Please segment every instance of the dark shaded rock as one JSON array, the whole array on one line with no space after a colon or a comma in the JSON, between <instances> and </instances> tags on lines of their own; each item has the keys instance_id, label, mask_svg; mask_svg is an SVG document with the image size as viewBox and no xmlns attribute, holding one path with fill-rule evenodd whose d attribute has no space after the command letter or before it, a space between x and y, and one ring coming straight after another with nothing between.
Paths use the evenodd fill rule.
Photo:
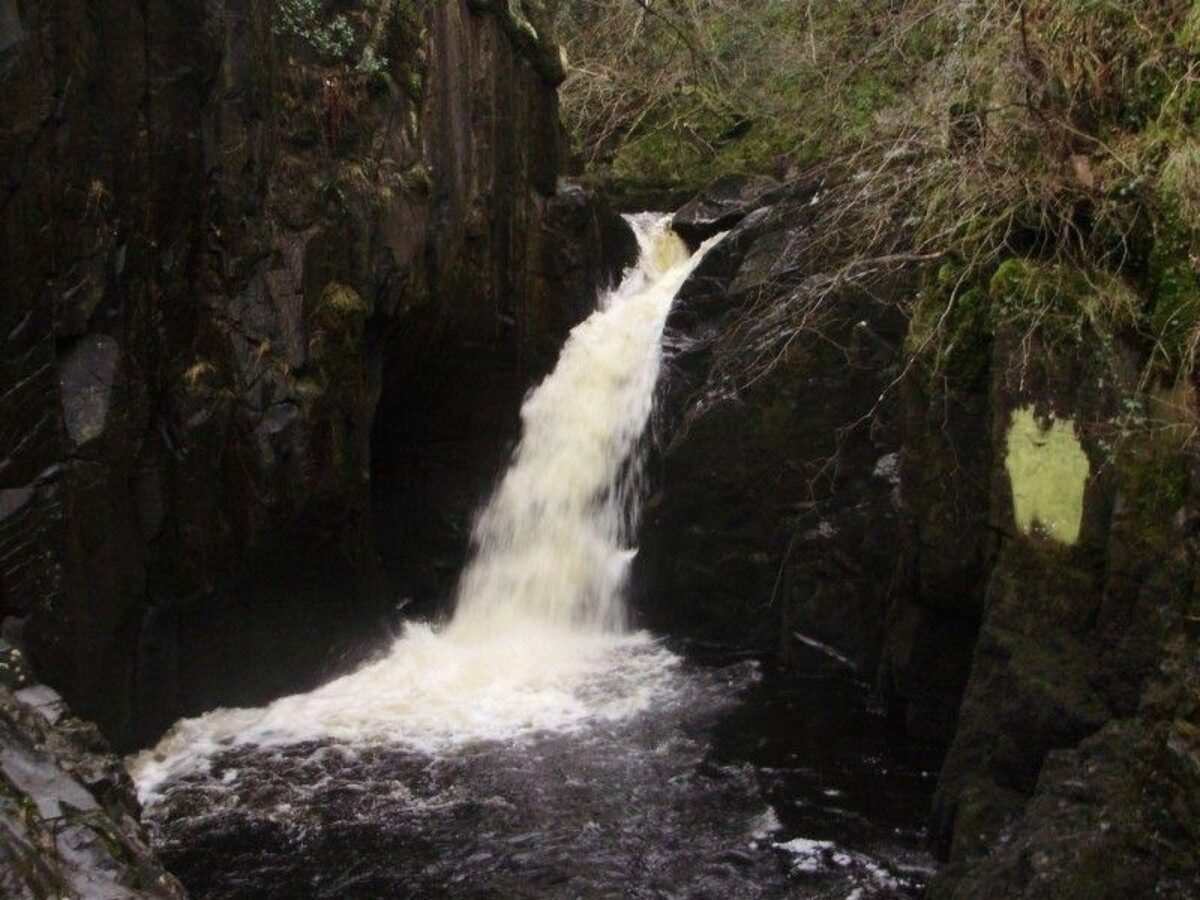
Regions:
<instances>
[{"instance_id":1,"label":"dark shaded rock","mask_svg":"<svg viewBox=\"0 0 1200 900\"><path fill-rule=\"evenodd\" d=\"M1118 421L1138 376L1134 349L1121 345L1066 355L1030 337L1001 334L994 349L990 390L992 489L987 508L999 544L987 574L982 623L957 727L935 796L934 839L951 864L931 890L935 897L1183 897L1195 894L1196 813L1178 799L1188 793L1186 751L1181 770L1167 760L1194 730L1197 702L1193 636L1185 622L1194 606L1195 536L1186 524L1196 501L1190 453L1151 429L1119 433L1102 423ZM1026 481L1040 476L1019 461L1023 452L1036 453L1037 467L1053 473L1055 503L1076 496L1069 481L1081 478L1072 527L1025 521ZM1034 422L1041 435L1027 451L1016 442L1022 422ZM1074 454L1084 471L1076 476L1055 455Z\"/></svg>"},{"instance_id":2,"label":"dark shaded rock","mask_svg":"<svg viewBox=\"0 0 1200 900\"><path fill-rule=\"evenodd\" d=\"M615 280L634 255L628 228L590 192L559 179L565 143L553 84L528 42L529 34L509 13L507 4L472 4L504 13L500 17L468 13L466 4L440 4L432 12L433 41L423 120L429 167L435 177L425 243L413 250L413 274L427 268L409 289L410 314L381 333L382 369L371 448L373 533L382 558L387 601L427 615L443 611L467 545L470 519L515 439L520 404L527 389L551 368L566 333L594 309L597 287ZM514 27L524 35L513 52Z\"/></svg>"},{"instance_id":3,"label":"dark shaded rock","mask_svg":"<svg viewBox=\"0 0 1200 900\"><path fill-rule=\"evenodd\" d=\"M54 897L105 900L133 900L137 898L184 898L184 889L156 860L138 820L140 813L131 782L118 759L112 756L94 728L69 715L55 693L41 685L14 693L0 686L0 893L14 900Z\"/></svg>"},{"instance_id":4,"label":"dark shaded rock","mask_svg":"<svg viewBox=\"0 0 1200 900\"><path fill-rule=\"evenodd\" d=\"M59 366L59 388L62 399L64 420L68 437L79 448L102 436L106 428L113 399L114 386L120 360L120 349L115 340L106 336L91 336L81 339L64 357Z\"/></svg>"},{"instance_id":5,"label":"dark shaded rock","mask_svg":"<svg viewBox=\"0 0 1200 900\"><path fill-rule=\"evenodd\" d=\"M541 304L541 310L530 310L528 315L538 325L530 329L531 339L524 354L535 378L549 371L556 360L565 334L595 310L598 292L616 286L624 271L635 263L639 252L637 242L629 225L593 193L578 185L563 182L555 195L547 200L531 280L530 298Z\"/></svg>"},{"instance_id":6,"label":"dark shaded rock","mask_svg":"<svg viewBox=\"0 0 1200 900\"><path fill-rule=\"evenodd\" d=\"M1124 683L1138 685L1150 671L1146 663L1123 654L1102 657L1095 622L1101 599L1115 590L1138 590L1105 584L1112 571L1104 562L1119 523L1111 518L1117 482L1098 462L1104 452L1073 423L1101 421L1115 415L1122 384L1131 385L1135 370L1121 358L1060 358L1026 339L1023 346L1006 339L997 342L990 399L992 466L991 527L1003 537L988 578L982 625L957 731L940 782L935 812L944 849L957 845L954 809L960 783L983 778L1028 796L1035 784L1043 759L1050 750L1072 746L1117 714L1116 697L1103 683L1105 669L1116 666ZM1023 532L1016 521L1009 465L1016 451L1007 444L1018 416L1034 407L1053 411L1078 440L1086 469L1077 538L1056 539ZM1130 625L1153 634L1159 626L1150 617ZM1096 382L1112 384L1111 393L1095 390Z\"/></svg>"},{"instance_id":7,"label":"dark shaded rock","mask_svg":"<svg viewBox=\"0 0 1200 900\"><path fill-rule=\"evenodd\" d=\"M902 385L904 448L901 456L902 514L905 547L899 576L908 588L899 593L890 613L879 683L893 717L910 734L945 745L952 738L983 611L987 574L993 563L996 541L989 515L994 446L990 438L991 420L986 378L961 383L947 378L934 385L926 383L920 358Z\"/></svg>"},{"instance_id":8,"label":"dark shaded rock","mask_svg":"<svg viewBox=\"0 0 1200 900\"><path fill-rule=\"evenodd\" d=\"M467 551L472 517L494 483L518 434L520 405L530 386L552 368L566 333L595 309L598 291L617 282L623 270L636 261L637 245L629 226L592 194L577 186L564 183L556 194L544 201L544 215L531 241L521 354L514 347L468 335L446 335L447 345L414 346L411 335L400 335L388 346L385 367L407 373L385 385L374 435L373 519L377 546L381 549L389 597L411 612L432 616L444 611Z\"/></svg>"},{"instance_id":9,"label":"dark shaded rock","mask_svg":"<svg viewBox=\"0 0 1200 900\"><path fill-rule=\"evenodd\" d=\"M0 52L4 51L24 38L23 31L16 7L15 0L5 0L0 5Z\"/></svg>"},{"instance_id":10,"label":"dark shaded rock","mask_svg":"<svg viewBox=\"0 0 1200 900\"><path fill-rule=\"evenodd\" d=\"M930 353L920 331L923 306L955 271L920 272L904 261L902 228L896 235L896 259L865 278L853 264L857 241L853 214L824 229L839 192L836 185L792 193L743 217L684 287L671 314L658 436L661 471L641 535L639 608L650 624L705 640L775 650L805 666L821 655L874 675L892 720L908 735L948 747L934 804L931 836L949 865L931 887L934 897L1191 897L1196 889L1196 731L1200 705L1195 602L1197 456L1173 428L1146 428L1138 382L1144 350L1131 335L1119 340L1054 341L1033 328L999 328L971 310L986 309L986 288L963 301L962 319L941 320L955 335L954 347ZM1193 422L1196 398L1187 392L1152 402Z\"/></svg>"},{"instance_id":11,"label":"dark shaded rock","mask_svg":"<svg viewBox=\"0 0 1200 900\"><path fill-rule=\"evenodd\" d=\"M1162 897L1183 900L1200 894L1200 730L1185 721L1147 726L1137 721L1115 721L1075 749L1050 753L1024 817L995 843L985 861L967 869L957 884L947 879L933 889L930 896L970 900L979 897L1019 900Z\"/></svg>"},{"instance_id":12,"label":"dark shaded rock","mask_svg":"<svg viewBox=\"0 0 1200 900\"><path fill-rule=\"evenodd\" d=\"M735 311L737 300L745 300L744 295L734 299L729 288L751 248L763 236L770 233L771 218L769 209L763 208L750 213L730 230L723 240L712 248L682 288L670 312L667 329L668 343L693 345L706 336L715 336L717 324L725 314Z\"/></svg>"},{"instance_id":13,"label":"dark shaded rock","mask_svg":"<svg viewBox=\"0 0 1200 900\"><path fill-rule=\"evenodd\" d=\"M771 178L748 176L724 176L708 186L701 194L678 210L672 220L672 228L694 247L709 237L734 227L750 213L781 198L783 187Z\"/></svg>"},{"instance_id":14,"label":"dark shaded rock","mask_svg":"<svg viewBox=\"0 0 1200 900\"><path fill-rule=\"evenodd\" d=\"M846 258L808 245L804 237L820 230L824 210L805 186L774 207L748 212L702 264L679 295L667 328L668 362L655 429L662 443L658 489L648 505L636 563L640 613L655 627L709 641L744 645L801 657L824 645L864 672L873 672L883 638L882 625L892 589L898 495L898 408L894 399L879 402L899 363L904 322L896 301L905 288L904 274L833 277ZM811 304L810 327L791 333L794 319L770 311Z\"/></svg>"}]
</instances>

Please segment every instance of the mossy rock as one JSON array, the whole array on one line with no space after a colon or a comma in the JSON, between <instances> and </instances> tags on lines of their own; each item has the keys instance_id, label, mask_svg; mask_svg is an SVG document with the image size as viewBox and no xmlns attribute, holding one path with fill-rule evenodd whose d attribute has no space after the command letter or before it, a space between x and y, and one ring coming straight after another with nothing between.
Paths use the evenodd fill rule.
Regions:
<instances>
[{"instance_id":1,"label":"mossy rock","mask_svg":"<svg viewBox=\"0 0 1200 900\"><path fill-rule=\"evenodd\" d=\"M994 329L1013 328L1036 333L1050 346L1074 348L1094 345L1096 341L1107 342L1137 327L1142 301L1132 287L1122 278L1101 270L1086 269L1065 263L1044 263L1027 258L1009 258L998 264L988 283L991 322Z\"/></svg>"},{"instance_id":2,"label":"mossy rock","mask_svg":"<svg viewBox=\"0 0 1200 900\"><path fill-rule=\"evenodd\" d=\"M1012 411L1006 438L1004 460L1012 492L1014 515L1018 529L1027 534L1038 534L1055 541L1073 546L1079 539L1083 518L1085 492L1091 472L1090 462L1081 444L1075 423L1069 418L1040 419L1033 408L1028 406Z\"/></svg>"},{"instance_id":3,"label":"mossy rock","mask_svg":"<svg viewBox=\"0 0 1200 900\"><path fill-rule=\"evenodd\" d=\"M1197 223L1200 212L1200 145L1193 142L1176 150L1166 159L1156 192L1156 200L1160 210L1157 235L1149 260L1149 281L1153 299L1150 314L1150 328L1158 364L1168 372L1175 373L1194 364L1197 340L1200 336L1200 227Z\"/></svg>"},{"instance_id":4,"label":"mossy rock","mask_svg":"<svg viewBox=\"0 0 1200 900\"><path fill-rule=\"evenodd\" d=\"M955 262L947 262L926 277L911 314L907 339L908 351L925 359L929 383L949 381L956 389L972 389L981 387L990 369L993 341L993 334L989 320L989 301L987 288Z\"/></svg>"},{"instance_id":5,"label":"mossy rock","mask_svg":"<svg viewBox=\"0 0 1200 900\"><path fill-rule=\"evenodd\" d=\"M354 288L337 282L331 282L324 289L314 315L320 324L345 327L359 324L372 313L370 306Z\"/></svg>"}]
</instances>

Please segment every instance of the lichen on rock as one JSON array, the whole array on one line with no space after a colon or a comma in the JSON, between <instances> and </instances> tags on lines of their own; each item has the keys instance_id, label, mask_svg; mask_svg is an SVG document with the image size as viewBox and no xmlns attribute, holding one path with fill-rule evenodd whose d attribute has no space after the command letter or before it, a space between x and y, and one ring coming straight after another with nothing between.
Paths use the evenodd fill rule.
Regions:
<instances>
[{"instance_id":1,"label":"lichen on rock","mask_svg":"<svg viewBox=\"0 0 1200 900\"><path fill-rule=\"evenodd\" d=\"M1069 418L1050 419L1046 425L1040 422L1033 408L1026 406L1012 412L1006 444L1005 466L1011 483L1014 513L1018 528L1027 535L1041 534L1061 543L1072 545L1078 541L1083 515L1084 496L1091 466L1077 435L1075 423Z\"/></svg>"}]
</instances>

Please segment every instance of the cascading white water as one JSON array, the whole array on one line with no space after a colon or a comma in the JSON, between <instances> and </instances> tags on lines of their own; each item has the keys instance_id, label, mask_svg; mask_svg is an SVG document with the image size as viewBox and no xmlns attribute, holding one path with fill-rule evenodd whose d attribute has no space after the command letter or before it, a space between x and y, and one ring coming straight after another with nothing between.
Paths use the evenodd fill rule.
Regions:
<instances>
[{"instance_id":1,"label":"cascading white water","mask_svg":"<svg viewBox=\"0 0 1200 900\"><path fill-rule=\"evenodd\" d=\"M669 217L646 215L629 218L641 249L639 261L593 315L570 334L555 369L529 397L522 410L523 436L508 470L476 523L473 556L460 580L454 617L443 628L411 625L382 658L309 693L284 698L262 709L222 710L178 723L157 747L130 759L130 768L146 800L166 781L203 767L212 754L234 746L268 746L324 739L354 743L386 741L431 751L473 740L510 738L547 729L570 729L590 720L620 718L640 711L669 684L676 658L642 634L626 634L622 586L633 550L628 546L637 517L638 446L650 416L660 363L662 334L673 298L717 237L692 254L669 226Z\"/></svg>"},{"instance_id":2,"label":"cascading white water","mask_svg":"<svg viewBox=\"0 0 1200 900\"><path fill-rule=\"evenodd\" d=\"M452 631L482 633L525 621L614 634L624 627L624 610L619 587L631 555L627 547L637 514L638 443L649 419L659 367L661 334L671 302L701 254L694 257L661 217L644 216L631 219L641 249L640 262L616 292L604 298L600 310L572 332L553 372L529 398L522 409L523 437L508 471L476 524L476 553L461 579Z\"/></svg>"}]
</instances>

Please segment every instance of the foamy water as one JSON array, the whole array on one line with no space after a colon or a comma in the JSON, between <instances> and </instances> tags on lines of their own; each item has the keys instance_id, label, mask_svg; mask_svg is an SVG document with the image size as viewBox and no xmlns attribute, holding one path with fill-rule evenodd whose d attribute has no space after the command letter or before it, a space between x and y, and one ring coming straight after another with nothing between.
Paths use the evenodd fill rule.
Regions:
<instances>
[{"instance_id":1,"label":"foamy water","mask_svg":"<svg viewBox=\"0 0 1200 900\"><path fill-rule=\"evenodd\" d=\"M411 625L382 658L309 693L287 697L262 708L217 711L178 723L157 746L130 759L129 766L144 801L153 801L165 783L205 769L215 754L238 747L275 747L310 741L397 745L432 754L475 741L506 741L537 733L572 731L590 723L623 719L641 713L676 688L678 659L645 634L627 634L623 591L638 513L639 445L649 419L661 361L660 341L673 298L716 238L692 255L669 227L669 217L641 216L630 218L641 249L640 260L617 289L602 298L598 311L571 333L553 373L530 395L522 410L522 438L510 466L475 525L472 557L459 583L454 617L445 626Z\"/></svg>"}]
</instances>

